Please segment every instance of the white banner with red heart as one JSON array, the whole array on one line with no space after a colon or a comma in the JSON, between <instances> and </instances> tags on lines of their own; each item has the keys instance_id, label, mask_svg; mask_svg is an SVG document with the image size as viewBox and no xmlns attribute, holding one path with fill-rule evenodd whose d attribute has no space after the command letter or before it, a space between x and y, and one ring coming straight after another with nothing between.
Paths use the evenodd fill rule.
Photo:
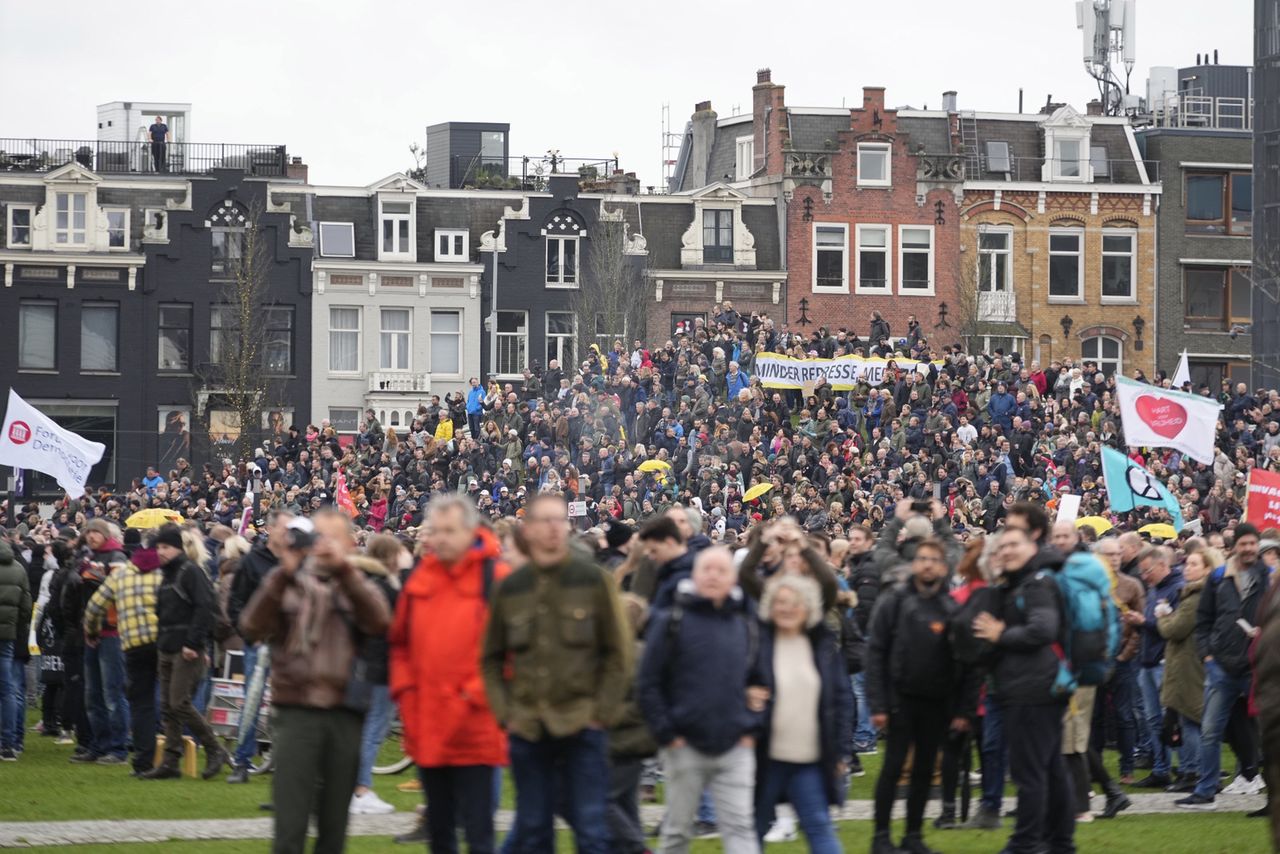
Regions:
<instances>
[{"instance_id":1,"label":"white banner with red heart","mask_svg":"<svg viewBox=\"0 0 1280 854\"><path fill-rule=\"evenodd\" d=\"M1117 377L1117 393L1121 412L1122 426L1127 444L1131 447L1163 447L1174 448L1205 464L1212 464L1214 459L1214 442L1221 405L1215 399L1160 388L1123 377Z\"/></svg>"}]
</instances>

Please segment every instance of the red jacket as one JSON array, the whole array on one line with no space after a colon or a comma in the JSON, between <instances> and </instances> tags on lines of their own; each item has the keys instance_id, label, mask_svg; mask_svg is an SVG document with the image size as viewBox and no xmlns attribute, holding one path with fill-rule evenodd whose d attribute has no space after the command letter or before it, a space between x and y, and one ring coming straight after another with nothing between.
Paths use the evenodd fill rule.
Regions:
<instances>
[{"instance_id":1,"label":"red jacket","mask_svg":"<svg viewBox=\"0 0 1280 854\"><path fill-rule=\"evenodd\" d=\"M446 568L433 554L423 558L406 582L399 597L390 635L390 692L400 706L405 751L418 766L507 765L507 740L489 708L480 666L482 644L489 606L483 595L483 565L486 559L494 560L494 584L511 572L499 559L501 546L489 531L480 528L475 544L457 565Z\"/></svg>"}]
</instances>

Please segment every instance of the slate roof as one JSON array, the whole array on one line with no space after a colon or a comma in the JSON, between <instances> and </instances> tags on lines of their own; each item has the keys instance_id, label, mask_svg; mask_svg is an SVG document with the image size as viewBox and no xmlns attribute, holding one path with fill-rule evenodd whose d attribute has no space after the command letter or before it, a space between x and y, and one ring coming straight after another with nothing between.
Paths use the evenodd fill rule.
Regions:
<instances>
[{"instance_id":1,"label":"slate roof","mask_svg":"<svg viewBox=\"0 0 1280 854\"><path fill-rule=\"evenodd\" d=\"M838 133L850 129L850 118L848 114L840 115L809 115L793 112L790 116L790 126L792 146L799 151L822 151L827 148L826 144L829 139L834 146L838 141Z\"/></svg>"},{"instance_id":2,"label":"slate roof","mask_svg":"<svg viewBox=\"0 0 1280 854\"><path fill-rule=\"evenodd\" d=\"M970 175L970 179L1000 181L1006 180L1006 173L989 171L986 147L987 141L1004 141L1009 143L1012 172L1008 180L1039 181L1045 156L1043 128L1037 123L1016 119L994 119L978 118L976 122L979 154L983 171L978 175ZM1091 145L1105 147L1110 175L1095 177L1095 183L1140 183L1140 175L1126 136L1125 129L1122 125L1095 123L1090 133Z\"/></svg>"},{"instance_id":3,"label":"slate roof","mask_svg":"<svg viewBox=\"0 0 1280 854\"><path fill-rule=\"evenodd\" d=\"M915 152L922 144L927 154L945 154L951 152L951 136L948 118L941 116L913 116L900 114L897 119L897 125L900 132L908 135L910 139L909 150Z\"/></svg>"},{"instance_id":4,"label":"slate roof","mask_svg":"<svg viewBox=\"0 0 1280 854\"><path fill-rule=\"evenodd\" d=\"M476 190L474 195L467 198L418 196L416 218L419 263L434 261L434 232L436 228L469 228L470 255L473 262L477 261L479 238L483 232L496 229L505 206L514 204L511 198L497 198ZM361 197L317 195L313 201L312 215L316 222L349 222L354 224L356 260L377 261L377 197ZM294 212L305 211L305 205L295 203ZM283 197L276 194L277 201Z\"/></svg>"},{"instance_id":5,"label":"slate roof","mask_svg":"<svg viewBox=\"0 0 1280 854\"><path fill-rule=\"evenodd\" d=\"M643 196L635 197L640 204L610 202L605 206L611 211L621 208L633 234L640 232L645 235L648 252L648 266L652 269L681 269L682 236L693 220L695 213L694 203L680 204L652 202L646 203ZM781 240L776 206L752 204L741 207L744 224L754 237L756 252L756 270L780 270Z\"/></svg>"}]
</instances>

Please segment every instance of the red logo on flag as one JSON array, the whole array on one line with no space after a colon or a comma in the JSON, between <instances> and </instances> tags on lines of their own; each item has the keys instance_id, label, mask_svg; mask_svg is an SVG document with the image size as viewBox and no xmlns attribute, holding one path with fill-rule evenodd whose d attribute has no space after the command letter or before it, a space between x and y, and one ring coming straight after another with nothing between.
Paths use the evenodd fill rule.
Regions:
<instances>
[{"instance_id":1,"label":"red logo on flag","mask_svg":"<svg viewBox=\"0 0 1280 854\"><path fill-rule=\"evenodd\" d=\"M1166 439L1173 439L1183 430L1187 423L1187 413L1185 408L1176 402L1148 395L1141 395L1135 401L1138 417L1156 433Z\"/></svg>"},{"instance_id":2,"label":"red logo on flag","mask_svg":"<svg viewBox=\"0 0 1280 854\"><path fill-rule=\"evenodd\" d=\"M8 433L8 437L11 442L18 445L24 444L30 441L32 437L32 432L28 424L22 421L14 421L10 426Z\"/></svg>"}]
</instances>

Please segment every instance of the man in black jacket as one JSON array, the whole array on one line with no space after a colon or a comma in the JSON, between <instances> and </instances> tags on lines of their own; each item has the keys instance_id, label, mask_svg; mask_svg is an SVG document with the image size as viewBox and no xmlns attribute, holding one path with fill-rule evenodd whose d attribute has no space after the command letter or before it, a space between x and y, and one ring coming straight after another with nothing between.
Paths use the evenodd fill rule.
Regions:
<instances>
[{"instance_id":1,"label":"man in black jacket","mask_svg":"<svg viewBox=\"0 0 1280 854\"><path fill-rule=\"evenodd\" d=\"M874 538L869 528L864 525L855 525L846 532L849 545L845 560L848 584L858 598L853 614L861 633L864 637L868 630L872 610L881 588L881 572L872 551ZM864 670L855 675L853 687L857 706L853 739L853 755L876 753L876 730L872 728L866 699L865 676Z\"/></svg>"},{"instance_id":2,"label":"man in black jacket","mask_svg":"<svg viewBox=\"0 0 1280 854\"><path fill-rule=\"evenodd\" d=\"M656 518L647 523L639 533L639 544L646 556L657 569L656 583L651 606L656 610L669 609L675 602L677 587L681 581L690 577L693 566L694 556L689 550L678 526L669 516L664 515Z\"/></svg>"},{"instance_id":3,"label":"man in black jacket","mask_svg":"<svg viewBox=\"0 0 1280 854\"><path fill-rule=\"evenodd\" d=\"M1027 517L1013 514L998 539L998 556L1004 568L1003 581L1004 593L999 616L984 612L974 618L973 635L996 644L995 689L1000 698L1004 730L1007 735L1011 775L1018 789L1017 823L1004 851L1008 854L1033 854L1047 849L1051 854L1074 854L1074 804L1071 784L1062 752L1062 720L1068 698L1054 691L1060 660L1052 647L1061 641L1063 622L1059 593L1052 574L1062 563L1061 555L1053 548L1041 549L1029 530L1020 526Z\"/></svg>"},{"instance_id":4,"label":"man in black jacket","mask_svg":"<svg viewBox=\"0 0 1280 854\"><path fill-rule=\"evenodd\" d=\"M241 613L267 575L279 562L279 557L287 548L287 525L293 514L283 510L273 510L268 514L265 540L260 537L241 561L240 567L234 577L227 609L229 622L238 627ZM237 735L237 745L233 759L234 767L226 782L236 784L249 782L249 764L258 751L256 735L258 718L256 712L260 707L269 670L269 656L266 644L253 643L246 639L242 659L245 684L245 698Z\"/></svg>"},{"instance_id":5,"label":"man in black jacket","mask_svg":"<svg viewBox=\"0 0 1280 854\"><path fill-rule=\"evenodd\" d=\"M205 747L206 763L202 776L206 781L216 776L230 759L192 700L208 666L207 648L213 626L214 591L203 570L186 557L181 529L172 523L161 527L154 536L154 548L162 564L163 579L157 595L159 671L165 746L163 763L139 775L141 779L155 780L181 777L179 765L182 756L184 727Z\"/></svg>"},{"instance_id":6,"label":"man in black jacket","mask_svg":"<svg viewBox=\"0 0 1280 854\"><path fill-rule=\"evenodd\" d=\"M974 704L974 691L965 687L963 670L953 656L946 629L957 606L943 586L948 570L944 546L929 538L917 545L911 566L911 579L880 596L871 619L866 664L866 688L872 723L879 729L888 728L886 755L875 792L875 831L871 854L931 854L922 837L923 818L939 744L948 726L957 731L967 730ZM899 849L890 842L889 826L897 785L909 751L915 750L907 804L906 834Z\"/></svg>"},{"instance_id":7,"label":"man in black jacket","mask_svg":"<svg viewBox=\"0 0 1280 854\"><path fill-rule=\"evenodd\" d=\"M1258 607L1268 587L1270 570L1258 557L1259 533L1255 525L1244 523L1237 526L1232 554L1226 565L1215 570L1206 581L1198 606L1195 635L1197 650L1204 660L1205 684L1204 708L1201 720L1201 741L1198 764L1200 776L1194 793L1176 802L1179 807L1195 810L1214 810L1219 781L1221 737L1233 707L1240 698L1249 696L1251 682L1249 646L1257 632ZM1243 764L1253 764L1242 757Z\"/></svg>"}]
</instances>

